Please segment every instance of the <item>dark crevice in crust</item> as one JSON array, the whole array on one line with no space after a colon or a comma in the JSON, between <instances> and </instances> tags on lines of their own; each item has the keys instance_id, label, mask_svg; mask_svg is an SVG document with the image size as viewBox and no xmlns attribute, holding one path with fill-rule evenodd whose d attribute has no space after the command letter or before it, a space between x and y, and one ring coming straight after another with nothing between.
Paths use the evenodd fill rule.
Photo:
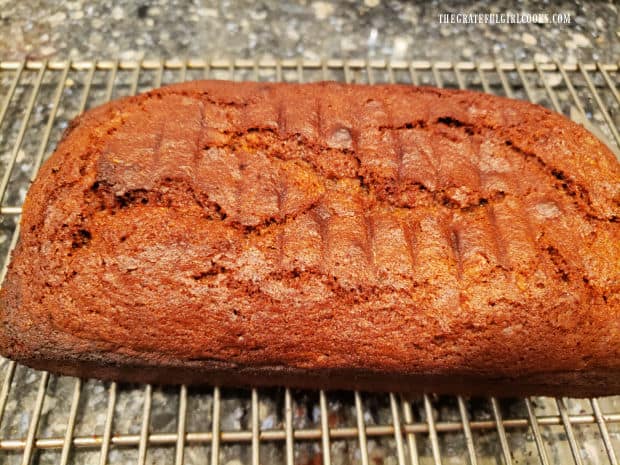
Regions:
<instances>
[{"instance_id":1,"label":"dark crevice in crust","mask_svg":"<svg viewBox=\"0 0 620 465\"><path fill-rule=\"evenodd\" d=\"M614 215L607 217L601 217L594 213L591 200L587 188L579 183L571 179L568 175L558 168L550 165L541 157L520 147L512 138L506 138L504 144L514 153L526 158L535 160L543 172L554 179L553 185L560 190L573 199L573 203L578 207L587 218L602 221L616 222L619 219ZM480 128L476 128L475 126L455 119L450 117L442 117L437 120L437 124L444 124L456 128L462 128L467 135L479 134L490 138L497 137L498 131L501 137L503 130L500 128L485 125Z\"/></svg>"},{"instance_id":2,"label":"dark crevice in crust","mask_svg":"<svg viewBox=\"0 0 620 465\"><path fill-rule=\"evenodd\" d=\"M409 130L413 129L418 128L422 129L427 127L427 122L423 120L415 120L417 121L408 122L397 126L393 125L382 125L378 127L378 131L392 131Z\"/></svg>"},{"instance_id":3,"label":"dark crevice in crust","mask_svg":"<svg viewBox=\"0 0 620 465\"><path fill-rule=\"evenodd\" d=\"M572 203L578 207L587 218L597 220L614 222L617 218L614 216L603 218L593 213L592 206L588 191L584 186L572 180L564 173L560 169L549 166L540 156L524 150L520 148L511 140L506 140L505 145L509 147L515 153L526 158L534 160L542 169L542 171L552 178L552 182L556 189L562 192L573 199Z\"/></svg>"},{"instance_id":4,"label":"dark crevice in crust","mask_svg":"<svg viewBox=\"0 0 620 465\"><path fill-rule=\"evenodd\" d=\"M458 232L455 228L451 227L449 233L449 243L451 247L456 263L456 275L458 283L462 282L463 268L463 263L461 249L461 240Z\"/></svg>"},{"instance_id":5,"label":"dark crevice in crust","mask_svg":"<svg viewBox=\"0 0 620 465\"><path fill-rule=\"evenodd\" d=\"M78 221L70 227L70 233L73 240L73 249L84 247L90 242L92 236L87 228L92 218L96 213L104 211L114 216L118 211L136 207L154 205L171 208L174 204L172 199L189 199L202 210L206 221L221 221L233 228L240 230L246 235L260 235L274 225L282 225L312 210L317 206L316 202L293 214L278 216L270 216L257 225L245 225L229 218L227 214L219 204L196 192L194 188L184 180L168 179L158 185L159 189L135 189L119 194L114 193L114 187L105 181L96 181L85 194L85 203L86 208L78 217ZM60 231L62 235L67 231ZM125 241L121 237L121 242Z\"/></svg>"},{"instance_id":6,"label":"dark crevice in crust","mask_svg":"<svg viewBox=\"0 0 620 465\"><path fill-rule=\"evenodd\" d=\"M560 169L549 164L539 156L522 148L515 142L513 138L505 138L504 143L514 153L526 158L535 160L543 172L554 179L553 184L568 196L573 198L573 202L582 212L588 218L596 220L614 222L618 220L617 216L605 217L601 217L594 213L592 205L587 188L573 180ZM501 128L485 125L478 128L475 126L458 120L451 117L442 117L437 119L437 124L443 124L455 128L460 128L468 135L479 134L488 137L493 138L501 137L503 132Z\"/></svg>"},{"instance_id":7,"label":"dark crevice in crust","mask_svg":"<svg viewBox=\"0 0 620 465\"><path fill-rule=\"evenodd\" d=\"M565 258L561 255L559 251L555 246L549 245L543 249L549 256L556 269L555 271L562 281L569 282L571 278L568 269L569 269L569 265Z\"/></svg>"}]
</instances>

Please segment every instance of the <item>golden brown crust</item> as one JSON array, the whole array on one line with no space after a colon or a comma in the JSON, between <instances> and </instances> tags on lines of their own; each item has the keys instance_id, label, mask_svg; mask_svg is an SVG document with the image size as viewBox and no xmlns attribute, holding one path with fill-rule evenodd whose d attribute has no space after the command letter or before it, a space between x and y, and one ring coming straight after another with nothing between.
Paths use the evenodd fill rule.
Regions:
<instances>
[{"instance_id":1,"label":"golden brown crust","mask_svg":"<svg viewBox=\"0 0 620 465\"><path fill-rule=\"evenodd\" d=\"M80 117L42 168L25 201L20 240L1 294L0 351L27 364L63 372L136 381L275 384L505 394L619 394L620 390L620 166L608 149L580 126L533 104L469 92L398 86L365 86L322 83L301 85L202 81L166 87L99 107Z\"/></svg>"}]
</instances>

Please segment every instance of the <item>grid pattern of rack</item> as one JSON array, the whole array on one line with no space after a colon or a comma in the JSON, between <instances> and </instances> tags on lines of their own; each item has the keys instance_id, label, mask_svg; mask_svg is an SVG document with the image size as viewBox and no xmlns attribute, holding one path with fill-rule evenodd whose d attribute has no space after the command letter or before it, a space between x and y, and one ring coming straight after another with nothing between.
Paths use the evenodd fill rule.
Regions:
<instances>
[{"instance_id":1,"label":"grid pattern of rack","mask_svg":"<svg viewBox=\"0 0 620 465\"><path fill-rule=\"evenodd\" d=\"M219 463L234 465L241 463L363 463L412 464L477 463L606 463L617 464L620 451L620 397L596 399L533 398L506 400L423 396L412 398L354 392L308 392L279 389L253 390L168 388L107 383L63 377L35 371L0 358L0 463L139 463ZM471 89L535 101L583 123L618 153L620 112L619 64L499 63L396 62L353 60L195 60L130 62L0 62L0 252L1 280L5 276L9 253L17 241L21 206L29 183L71 119L79 112L113 98L133 94L167 83L204 78L246 80L312 81L330 79L351 82L399 82Z\"/></svg>"}]
</instances>

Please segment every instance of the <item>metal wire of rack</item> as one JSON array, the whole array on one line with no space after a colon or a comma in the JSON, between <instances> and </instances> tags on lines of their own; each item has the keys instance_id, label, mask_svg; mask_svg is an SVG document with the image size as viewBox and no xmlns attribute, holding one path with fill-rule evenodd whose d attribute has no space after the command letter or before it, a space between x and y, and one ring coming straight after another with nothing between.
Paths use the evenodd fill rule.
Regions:
<instances>
[{"instance_id":1,"label":"metal wire of rack","mask_svg":"<svg viewBox=\"0 0 620 465\"><path fill-rule=\"evenodd\" d=\"M269 463L301 464L380 463L392 464L491 463L608 463L617 465L620 452L620 396L597 399L533 398L507 400L424 396L413 398L355 392L312 392L277 389L252 390L175 388L129 385L61 377L30 369L0 358L3 379L0 388L0 463L97 463L206 463L231 465ZM620 143L619 64L594 63L565 65L558 63L467 63L367 60L220 60L198 59L130 62L100 60L95 62L42 61L0 62L0 280L4 278L11 251L17 241L22 202L30 182L71 119L85 109L115 98L173 82L200 78L287 81L339 80L349 82L399 82L478 90L537 102L573 118L590 128L617 153Z\"/></svg>"}]
</instances>

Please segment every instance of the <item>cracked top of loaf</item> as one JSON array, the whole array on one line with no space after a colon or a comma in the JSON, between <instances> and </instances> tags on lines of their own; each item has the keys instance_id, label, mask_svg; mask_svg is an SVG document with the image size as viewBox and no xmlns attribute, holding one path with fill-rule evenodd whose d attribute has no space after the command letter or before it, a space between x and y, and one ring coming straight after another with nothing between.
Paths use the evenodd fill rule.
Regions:
<instances>
[{"instance_id":1,"label":"cracked top of loaf","mask_svg":"<svg viewBox=\"0 0 620 465\"><path fill-rule=\"evenodd\" d=\"M537 105L478 93L396 85L280 84L201 81L170 86L94 108L75 120L35 181L24 204L21 237L2 293L3 319L16 352L65 350L91 359L107 352L167 364L206 360L245 365L403 370L444 373L454 371L513 375L520 372L620 368L620 165L608 149L585 129ZM37 333L46 324L53 335L44 341Z\"/></svg>"}]
</instances>

